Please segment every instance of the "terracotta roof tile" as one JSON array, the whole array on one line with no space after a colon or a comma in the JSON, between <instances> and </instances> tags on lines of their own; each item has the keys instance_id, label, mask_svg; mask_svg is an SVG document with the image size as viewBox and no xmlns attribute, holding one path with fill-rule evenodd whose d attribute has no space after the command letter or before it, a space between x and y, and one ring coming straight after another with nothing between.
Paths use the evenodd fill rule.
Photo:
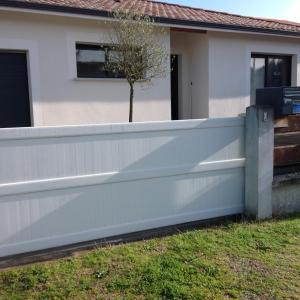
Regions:
<instances>
[{"instance_id":1,"label":"terracotta roof tile","mask_svg":"<svg viewBox=\"0 0 300 300\"><path fill-rule=\"evenodd\" d=\"M163 19L165 23L177 21L183 22L187 25L194 25L207 27L224 26L228 28L250 31L256 30L265 32L272 31L295 35L300 35L300 24L288 21L249 17L231 14L222 12L207 10L180 5L151 0L2 0L0 5L12 6L17 6L42 9L44 5L46 9L56 8L56 10L63 9L82 9L89 12L93 11L94 14L106 12L110 12L117 9L132 10L155 17Z\"/></svg>"}]
</instances>

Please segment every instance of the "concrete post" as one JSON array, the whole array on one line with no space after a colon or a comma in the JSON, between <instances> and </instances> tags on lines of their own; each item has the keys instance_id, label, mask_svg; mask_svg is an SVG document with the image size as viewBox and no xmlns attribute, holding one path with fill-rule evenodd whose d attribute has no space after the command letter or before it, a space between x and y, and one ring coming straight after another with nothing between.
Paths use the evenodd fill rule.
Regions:
<instances>
[{"instance_id":1,"label":"concrete post","mask_svg":"<svg viewBox=\"0 0 300 300\"><path fill-rule=\"evenodd\" d=\"M245 204L246 214L250 217L258 219L263 219L272 217L272 193L273 171L274 132L274 126L273 109L269 107L252 106L247 108L246 119L246 169Z\"/></svg>"}]
</instances>

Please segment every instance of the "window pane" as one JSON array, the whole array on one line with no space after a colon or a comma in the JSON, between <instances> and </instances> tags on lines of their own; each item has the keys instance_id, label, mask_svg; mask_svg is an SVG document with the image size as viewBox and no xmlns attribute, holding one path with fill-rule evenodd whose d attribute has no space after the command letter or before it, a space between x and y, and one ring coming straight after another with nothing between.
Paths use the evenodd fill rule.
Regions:
<instances>
[{"instance_id":1,"label":"window pane","mask_svg":"<svg viewBox=\"0 0 300 300\"><path fill-rule=\"evenodd\" d=\"M291 86L291 56L281 56L269 55L253 54L251 61L251 104L255 104L256 90L257 88L272 87Z\"/></svg>"},{"instance_id":2,"label":"window pane","mask_svg":"<svg viewBox=\"0 0 300 300\"><path fill-rule=\"evenodd\" d=\"M82 50L77 50L77 62L86 63L96 63L100 62L101 63L105 63L105 51L101 50L90 50L80 49Z\"/></svg>"},{"instance_id":3,"label":"window pane","mask_svg":"<svg viewBox=\"0 0 300 300\"><path fill-rule=\"evenodd\" d=\"M106 57L105 49L99 46L87 45L77 44L76 47L77 70L77 76L83 78L101 78L106 77L105 65L105 61Z\"/></svg>"},{"instance_id":4,"label":"window pane","mask_svg":"<svg viewBox=\"0 0 300 300\"><path fill-rule=\"evenodd\" d=\"M121 60L122 56L121 52L113 50L110 50L109 53L109 58L111 62L116 62Z\"/></svg>"},{"instance_id":5,"label":"window pane","mask_svg":"<svg viewBox=\"0 0 300 300\"><path fill-rule=\"evenodd\" d=\"M256 89L260 88L264 88L265 82L265 58L253 57L252 56L251 63L251 104L255 104L256 94Z\"/></svg>"},{"instance_id":6,"label":"window pane","mask_svg":"<svg viewBox=\"0 0 300 300\"><path fill-rule=\"evenodd\" d=\"M109 61L113 64L114 63L120 62L122 58L122 53L120 51L112 50L108 49L108 57ZM116 72L108 72L108 76L111 78L125 78L124 73L123 74L120 70L119 72L115 71Z\"/></svg>"},{"instance_id":7,"label":"window pane","mask_svg":"<svg viewBox=\"0 0 300 300\"><path fill-rule=\"evenodd\" d=\"M78 78L124 78L123 74L119 73L115 73L106 71L105 65L109 55L112 60L117 60L116 59L120 54L115 51L109 49L112 47L106 46L91 45L81 44L76 44L77 73Z\"/></svg>"},{"instance_id":8,"label":"window pane","mask_svg":"<svg viewBox=\"0 0 300 300\"><path fill-rule=\"evenodd\" d=\"M290 86L291 84L291 61L290 57L268 57L267 81L267 87L273 87Z\"/></svg>"}]
</instances>

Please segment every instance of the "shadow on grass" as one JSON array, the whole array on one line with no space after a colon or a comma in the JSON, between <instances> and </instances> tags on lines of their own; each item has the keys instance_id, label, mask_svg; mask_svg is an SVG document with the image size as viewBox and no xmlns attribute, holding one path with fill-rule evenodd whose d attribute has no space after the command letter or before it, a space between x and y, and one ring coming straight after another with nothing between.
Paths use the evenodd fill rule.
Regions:
<instances>
[{"instance_id":1,"label":"shadow on grass","mask_svg":"<svg viewBox=\"0 0 300 300\"><path fill-rule=\"evenodd\" d=\"M156 238L160 238L177 235L183 233L191 231L212 228L210 229L221 227L223 228L235 224L261 224L280 221L283 220L290 220L292 221L300 218L300 213L288 214L290 215L277 216L273 219L258 221L249 219L244 215L237 215L226 217L214 218L214 219L198 221L148 230L101 239L87 242L83 242L61 247L54 248L17 255L10 256L0 260L0 270L39 262L43 262L73 256L80 252L95 249L112 245L117 245L140 241L150 240Z\"/></svg>"}]
</instances>

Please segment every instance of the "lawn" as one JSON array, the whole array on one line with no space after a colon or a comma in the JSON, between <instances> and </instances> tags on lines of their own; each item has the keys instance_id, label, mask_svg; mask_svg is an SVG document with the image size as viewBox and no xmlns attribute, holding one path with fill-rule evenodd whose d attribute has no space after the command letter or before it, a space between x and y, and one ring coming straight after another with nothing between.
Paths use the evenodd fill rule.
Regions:
<instances>
[{"instance_id":1,"label":"lawn","mask_svg":"<svg viewBox=\"0 0 300 300\"><path fill-rule=\"evenodd\" d=\"M224 225L199 229L167 237L116 246L110 246L80 253L73 257L16 268L0 272L0 299L226 299L230 298L245 299L300 299L300 213L285 219L274 220L266 222L250 222L228 223Z\"/></svg>"}]
</instances>

